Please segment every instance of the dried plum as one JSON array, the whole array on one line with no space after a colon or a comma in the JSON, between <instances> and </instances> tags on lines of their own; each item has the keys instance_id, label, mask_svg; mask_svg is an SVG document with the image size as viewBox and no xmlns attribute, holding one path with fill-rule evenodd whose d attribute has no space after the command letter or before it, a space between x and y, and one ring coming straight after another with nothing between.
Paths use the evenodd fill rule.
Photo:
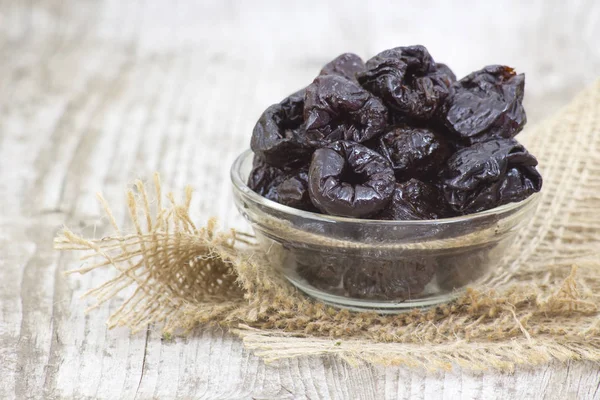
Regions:
<instances>
[{"instance_id":1,"label":"dried plum","mask_svg":"<svg viewBox=\"0 0 600 400\"><path fill-rule=\"evenodd\" d=\"M254 128L251 141L251 148L256 155L268 163L279 168L296 167L307 163L314 149L306 140L303 122L304 98L304 89L288 97L279 103L271 106L264 111Z\"/></svg>"},{"instance_id":2,"label":"dried plum","mask_svg":"<svg viewBox=\"0 0 600 400\"><path fill-rule=\"evenodd\" d=\"M542 178L538 171L534 168L537 164L537 160L521 145L513 139L494 139L476 144L458 151L449 159L444 173L443 188L444 195L448 203L455 211L463 214L472 213L496 207L500 205L515 201L519 201L540 190L542 185Z\"/></svg>"},{"instance_id":3,"label":"dried plum","mask_svg":"<svg viewBox=\"0 0 600 400\"><path fill-rule=\"evenodd\" d=\"M298 264L297 269L298 274L308 282L315 287L327 290L340 286L345 269L345 263L351 260L345 259L340 259L340 254L329 255L325 255L321 252L310 250L301 250L297 249L294 253Z\"/></svg>"},{"instance_id":4,"label":"dried plum","mask_svg":"<svg viewBox=\"0 0 600 400\"><path fill-rule=\"evenodd\" d=\"M380 141L379 148L382 155L386 156L391 163L396 175L397 179L401 181L413 178L423 178L431 175L435 175L451 154L451 147L443 138L432 130L427 128L417 128L406 125L403 125L394 127L389 131L380 137Z\"/></svg>"},{"instance_id":5,"label":"dried plum","mask_svg":"<svg viewBox=\"0 0 600 400\"><path fill-rule=\"evenodd\" d=\"M436 62L424 46L417 45L386 49L364 63L357 54L343 53L324 66L312 84L266 109L254 128L251 146L258 160L248 179L248 185L258 193L270 199L295 208L348 217L389 219L434 219L467 214L522 200L541 189L542 179L535 167L536 159L512 139L526 124L526 115L523 108L524 76L507 66L491 65L470 74L459 80L447 65Z\"/></svg>"},{"instance_id":6,"label":"dried plum","mask_svg":"<svg viewBox=\"0 0 600 400\"><path fill-rule=\"evenodd\" d=\"M386 208L378 215L378 219L395 220L415 220L436 219L448 216L449 212L442 195L436 186L427 184L416 179L412 179L406 182L396 184L393 194L392 199Z\"/></svg>"},{"instance_id":7,"label":"dried plum","mask_svg":"<svg viewBox=\"0 0 600 400\"><path fill-rule=\"evenodd\" d=\"M517 202L523 200L532 194L541 190L542 182L542 178L538 171L532 166L523 166L519 168L510 168L503 179L499 189L499 197L502 199L501 204L505 204L511 202Z\"/></svg>"},{"instance_id":8,"label":"dried plum","mask_svg":"<svg viewBox=\"0 0 600 400\"><path fill-rule=\"evenodd\" d=\"M311 201L308 192L308 171L305 169L289 170L285 171L267 164L259 158L255 156L253 163L253 168L250 173L247 184L253 190L267 199L295 208L308 211L314 211L316 210Z\"/></svg>"},{"instance_id":9,"label":"dried plum","mask_svg":"<svg viewBox=\"0 0 600 400\"><path fill-rule=\"evenodd\" d=\"M356 74L365 71L365 65L362 59L354 53L344 53L333 60L324 66L319 75L337 75L342 76L350 80L356 81Z\"/></svg>"},{"instance_id":10,"label":"dried plum","mask_svg":"<svg viewBox=\"0 0 600 400\"><path fill-rule=\"evenodd\" d=\"M394 261L374 259L356 266L349 267L343 278L343 283L348 296L357 298L370 299L392 299L398 301L417 298L424 290L435 274L435 266L430 260L408 260Z\"/></svg>"},{"instance_id":11,"label":"dried plum","mask_svg":"<svg viewBox=\"0 0 600 400\"><path fill-rule=\"evenodd\" d=\"M471 73L453 85L453 93L448 99L443 109L443 120L447 128L461 139L471 143L475 143L494 138L511 138L521 131L526 122L526 114L522 104L524 93L525 78L523 74L516 74L512 68L498 65L492 65Z\"/></svg>"},{"instance_id":12,"label":"dried plum","mask_svg":"<svg viewBox=\"0 0 600 400\"><path fill-rule=\"evenodd\" d=\"M436 63L436 72L442 76L446 80L445 84L450 88L453 83L456 82L456 77L454 73L446 64L440 63Z\"/></svg>"},{"instance_id":13,"label":"dried plum","mask_svg":"<svg viewBox=\"0 0 600 400\"><path fill-rule=\"evenodd\" d=\"M277 193L276 189L278 185L286 179L285 173L281 170L266 163L255 155L253 162L253 168L249 175L247 185L251 189L260 195L265 197L270 200L277 201Z\"/></svg>"},{"instance_id":14,"label":"dried plum","mask_svg":"<svg viewBox=\"0 0 600 400\"><path fill-rule=\"evenodd\" d=\"M304 111L304 116L306 124L306 134L311 141L321 143L332 142L339 140L352 140L356 142L363 142L378 136L384 129L387 123L387 110L379 100L356 83L338 75L324 75L316 78L312 84L307 87L306 92Z\"/></svg>"},{"instance_id":15,"label":"dried plum","mask_svg":"<svg viewBox=\"0 0 600 400\"><path fill-rule=\"evenodd\" d=\"M311 161L309 172L309 191L312 202L317 208L326 213L333 215L352 217L365 217L373 214L383 209L391 199L395 181L393 169L384 157L362 145L348 141L338 141L326 147L316 150Z\"/></svg>"},{"instance_id":16,"label":"dried plum","mask_svg":"<svg viewBox=\"0 0 600 400\"><path fill-rule=\"evenodd\" d=\"M398 51L400 54L400 59L406 63L407 67L407 73L413 75L425 74L430 71L435 67L435 63L428 50L423 45L414 45L412 46L405 46L397 47L392 51Z\"/></svg>"},{"instance_id":17,"label":"dried plum","mask_svg":"<svg viewBox=\"0 0 600 400\"><path fill-rule=\"evenodd\" d=\"M384 104L404 118L413 119L428 119L432 117L443 102L450 93L450 88L455 77L451 70L444 64L437 65L425 47L417 45L418 46L399 47L384 51L366 62L366 71L357 75L358 82L368 90L384 100Z\"/></svg>"},{"instance_id":18,"label":"dried plum","mask_svg":"<svg viewBox=\"0 0 600 400\"><path fill-rule=\"evenodd\" d=\"M275 191L275 201L288 206L307 211L315 211L316 209L311 202L308 190L308 170L300 170L288 174L283 181L276 186Z\"/></svg>"}]
</instances>

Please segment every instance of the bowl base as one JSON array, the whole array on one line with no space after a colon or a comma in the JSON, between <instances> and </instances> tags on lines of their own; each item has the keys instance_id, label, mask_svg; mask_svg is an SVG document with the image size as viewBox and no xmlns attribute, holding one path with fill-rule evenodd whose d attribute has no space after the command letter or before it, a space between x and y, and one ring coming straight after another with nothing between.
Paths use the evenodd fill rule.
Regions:
<instances>
[{"instance_id":1,"label":"bowl base","mask_svg":"<svg viewBox=\"0 0 600 400\"><path fill-rule=\"evenodd\" d=\"M321 302L334 307L346 309L356 312L375 312L381 314L395 314L408 312L416 308L425 309L450 302L461 296L466 290L457 290L447 293L434 296L430 296L420 299L412 299L399 302L395 301L360 299L351 298L327 293L308 284L302 279L298 279L288 275L286 277L294 286L307 295Z\"/></svg>"}]
</instances>

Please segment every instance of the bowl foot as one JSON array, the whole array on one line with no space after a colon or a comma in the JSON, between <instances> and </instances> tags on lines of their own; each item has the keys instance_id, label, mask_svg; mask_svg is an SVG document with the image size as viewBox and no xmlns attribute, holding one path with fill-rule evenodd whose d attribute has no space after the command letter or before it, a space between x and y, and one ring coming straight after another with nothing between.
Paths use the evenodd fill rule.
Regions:
<instances>
[{"instance_id":1,"label":"bowl foot","mask_svg":"<svg viewBox=\"0 0 600 400\"><path fill-rule=\"evenodd\" d=\"M429 296L417 299L412 299L401 301L357 299L327 293L310 285L303 279L289 276L289 275L285 277L297 288L308 296L333 307L346 309L357 312L375 312L381 314L394 314L407 312L415 308L425 309L450 302L461 296L465 290L456 290L448 293Z\"/></svg>"}]
</instances>

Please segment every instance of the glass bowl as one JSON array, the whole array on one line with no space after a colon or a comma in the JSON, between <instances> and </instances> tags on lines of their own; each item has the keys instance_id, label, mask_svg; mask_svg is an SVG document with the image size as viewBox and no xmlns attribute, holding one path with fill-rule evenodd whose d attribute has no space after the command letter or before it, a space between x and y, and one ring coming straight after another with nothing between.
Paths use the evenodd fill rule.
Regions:
<instances>
[{"instance_id":1,"label":"glass bowl","mask_svg":"<svg viewBox=\"0 0 600 400\"><path fill-rule=\"evenodd\" d=\"M344 218L303 211L271 201L257 194L245 184L252 167L253 153L248 149L234 161L231 171L235 203L240 212L250 223L260 244L274 268L280 268L286 278L299 289L310 296L328 304L353 310L369 310L384 313L391 313L417 307L426 307L447 302L460 295L466 287L486 278L493 269L498 267L514 240L519 229L530 217L537 203L538 194L517 203L512 203L489 210L461 217L433 220L389 221Z\"/></svg>"}]
</instances>

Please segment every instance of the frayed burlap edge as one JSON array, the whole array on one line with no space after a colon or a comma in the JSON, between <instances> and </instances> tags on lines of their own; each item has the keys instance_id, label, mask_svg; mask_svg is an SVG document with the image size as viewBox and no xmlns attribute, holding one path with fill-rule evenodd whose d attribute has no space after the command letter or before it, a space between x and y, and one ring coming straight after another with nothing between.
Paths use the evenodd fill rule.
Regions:
<instances>
[{"instance_id":1,"label":"frayed burlap edge","mask_svg":"<svg viewBox=\"0 0 600 400\"><path fill-rule=\"evenodd\" d=\"M454 365L473 370L492 369L509 370L520 364L533 365L550 361L574 359L600 361L600 294L600 81L581 95L559 115L529 132L524 138L527 146L540 159L545 185L538 212L518 238L514 253L504 266L484 284L470 290L455 302L432 309L390 316L342 311L309 300L297 293L266 261L263 254L253 245L251 236L234 231L218 232L213 219L203 228L196 227L189 214L192 191L187 187L182 203L178 203L172 194L167 194L168 204L162 205L163 195L158 175L154 179L155 193L150 197L141 181L127 196L133 233L123 234L104 199L99 198L116 233L101 239L87 240L65 229L56 240L57 249L87 251L84 259L100 256L102 261L70 272L85 273L97 268L111 267L117 271L115 277L86 294L97 298L96 307L133 287L134 291L109 318L108 327L126 326L135 331L160 323L167 334L188 332L200 324L225 326L243 339L245 345L267 360L306 355L333 354L354 363L365 362L446 370Z\"/></svg>"}]
</instances>

